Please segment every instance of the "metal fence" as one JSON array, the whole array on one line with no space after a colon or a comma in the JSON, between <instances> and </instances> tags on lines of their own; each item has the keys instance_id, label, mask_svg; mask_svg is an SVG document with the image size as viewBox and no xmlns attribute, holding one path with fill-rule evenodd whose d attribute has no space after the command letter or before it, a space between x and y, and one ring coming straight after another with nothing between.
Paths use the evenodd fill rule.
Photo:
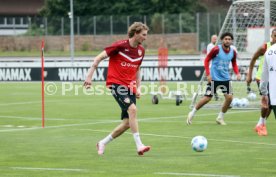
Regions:
<instances>
[{"instance_id":1,"label":"metal fence","mask_svg":"<svg viewBox=\"0 0 276 177\"><path fill-rule=\"evenodd\" d=\"M212 34L218 34L225 18L226 14L214 13L197 13L193 15L186 13L181 14L157 14L144 16L140 15L134 16L121 16L117 15L107 16L86 16L74 17L74 31L75 35L107 35L126 34L129 25L136 21L140 21L146 23L150 28L150 34L191 33L198 33L198 41L197 41L199 50L205 47L209 41ZM70 35L70 17L6 17L0 16L0 35L23 35L27 36L56 35Z\"/></svg>"}]
</instances>

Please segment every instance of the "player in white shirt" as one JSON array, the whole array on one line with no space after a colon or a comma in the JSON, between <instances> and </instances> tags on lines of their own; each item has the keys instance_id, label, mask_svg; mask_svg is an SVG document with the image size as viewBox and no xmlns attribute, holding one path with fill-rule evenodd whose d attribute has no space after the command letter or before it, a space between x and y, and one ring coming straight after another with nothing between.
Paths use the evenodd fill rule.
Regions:
<instances>
[{"instance_id":1,"label":"player in white shirt","mask_svg":"<svg viewBox=\"0 0 276 177\"><path fill-rule=\"evenodd\" d=\"M206 54L208 55L212 49L216 46L217 42L217 37L218 39L217 34L216 36L215 34L211 36L211 41L207 46L207 53ZM215 95L214 93L214 95L216 102L219 98L217 92Z\"/></svg>"},{"instance_id":2,"label":"player in white shirt","mask_svg":"<svg viewBox=\"0 0 276 177\"><path fill-rule=\"evenodd\" d=\"M211 37L211 41L207 46L207 56L208 54L211 50L216 44L217 40L217 35L212 35Z\"/></svg>"},{"instance_id":3,"label":"player in white shirt","mask_svg":"<svg viewBox=\"0 0 276 177\"><path fill-rule=\"evenodd\" d=\"M276 117L276 44L274 44L266 51L263 65L263 69L260 86L260 90L262 95L262 107L267 108L270 106L272 107L274 114L275 119ZM270 104L268 100L268 96L269 96L270 102ZM269 90L271 92L268 92L268 88Z\"/></svg>"}]
</instances>

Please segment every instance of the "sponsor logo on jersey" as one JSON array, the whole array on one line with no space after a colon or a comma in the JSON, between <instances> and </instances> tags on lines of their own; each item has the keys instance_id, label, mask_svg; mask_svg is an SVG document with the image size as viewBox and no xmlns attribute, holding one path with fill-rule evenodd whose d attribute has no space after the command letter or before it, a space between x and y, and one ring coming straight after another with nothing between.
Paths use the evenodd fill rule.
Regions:
<instances>
[{"instance_id":1,"label":"sponsor logo on jersey","mask_svg":"<svg viewBox=\"0 0 276 177\"><path fill-rule=\"evenodd\" d=\"M137 65L126 62L121 62L121 66L125 67L129 67L136 68L139 66Z\"/></svg>"}]
</instances>

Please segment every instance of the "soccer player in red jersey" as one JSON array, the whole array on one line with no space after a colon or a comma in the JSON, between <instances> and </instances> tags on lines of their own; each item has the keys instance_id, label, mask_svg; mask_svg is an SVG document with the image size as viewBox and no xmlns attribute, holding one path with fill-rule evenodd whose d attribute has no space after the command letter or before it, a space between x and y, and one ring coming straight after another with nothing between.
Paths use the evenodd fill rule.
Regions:
<instances>
[{"instance_id":1,"label":"soccer player in red jersey","mask_svg":"<svg viewBox=\"0 0 276 177\"><path fill-rule=\"evenodd\" d=\"M149 28L144 24L140 22L135 22L128 28L128 35L129 39L123 40L118 41L107 47L98 55L94 59L94 61L88 72L84 85L87 89L91 87L91 81L94 73L97 67L101 61L109 57L109 63L106 83L107 87L111 89L111 93L121 108L121 116L122 122L107 136L98 142L97 145L98 154L103 155L106 145L114 139L118 137L130 128L134 138L136 144L137 150L138 155L142 155L146 152L150 150L151 146L145 146L142 142L140 138L138 127L137 115L136 98L139 99L140 97L140 68L145 54L145 50L141 44L146 40Z\"/></svg>"}]
</instances>

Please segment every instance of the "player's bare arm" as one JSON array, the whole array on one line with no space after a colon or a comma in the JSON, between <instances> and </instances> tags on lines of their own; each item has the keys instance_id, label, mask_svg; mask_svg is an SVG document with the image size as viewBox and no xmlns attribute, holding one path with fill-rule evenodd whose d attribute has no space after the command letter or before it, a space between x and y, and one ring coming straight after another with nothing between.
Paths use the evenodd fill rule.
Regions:
<instances>
[{"instance_id":1,"label":"player's bare arm","mask_svg":"<svg viewBox=\"0 0 276 177\"><path fill-rule=\"evenodd\" d=\"M108 58L108 56L106 52L107 51L102 51L100 54L95 57L93 62L90 68L89 68L87 76L84 82L83 86L87 89L91 87L92 81L91 82L94 73L98 66L101 61L107 58Z\"/></svg>"},{"instance_id":2,"label":"player's bare arm","mask_svg":"<svg viewBox=\"0 0 276 177\"><path fill-rule=\"evenodd\" d=\"M138 100L141 96L141 89L140 91L141 87L140 89L141 83L140 70L140 66L137 71L136 78L136 87L137 85L136 97Z\"/></svg>"},{"instance_id":3,"label":"player's bare arm","mask_svg":"<svg viewBox=\"0 0 276 177\"><path fill-rule=\"evenodd\" d=\"M207 79L208 83L211 83L212 79L211 75L209 75L211 74L207 75Z\"/></svg>"},{"instance_id":4,"label":"player's bare arm","mask_svg":"<svg viewBox=\"0 0 276 177\"><path fill-rule=\"evenodd\" d=\"M259 47L258 49L254 54L250 62L249 69L246 80L249 85L252 81L252 75L253 69L255 65L256 61L260 56L264 55L265 50L264 50L263 46Z\"/></svg>"}]
</instances>

